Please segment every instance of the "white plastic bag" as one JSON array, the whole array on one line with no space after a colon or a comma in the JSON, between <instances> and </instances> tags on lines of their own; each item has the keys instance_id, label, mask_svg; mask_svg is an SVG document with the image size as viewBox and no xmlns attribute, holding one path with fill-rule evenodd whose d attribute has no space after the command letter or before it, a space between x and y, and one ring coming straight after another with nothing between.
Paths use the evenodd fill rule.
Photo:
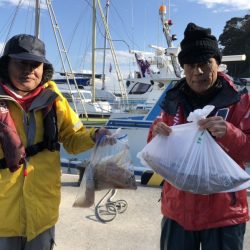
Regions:
<instances>
[{"instance_id":1,"label":"white plastic bag","mask_svg":"<svg viewBox=\"0 0 250 250\"><path fill-rule=\"evenodd\" d=\"M193 122L181 125L172 126L172 133L168 136L162 136L158 135L137 154L143 164L150 167L156 172L161 175L170 183L179 189L190 192L201 194L207 194L221 192L231 192L240 190L250 186L250 176L231 158L227 155L221 147L217 144L208 131L198 129L197 121L209 114L214 106L207 106L203 109L196 110L189 115L188 120Z\"/></svg>"},{"instance_id":2,"label":"white plastic bag","mask_svg":"<svg viewBox=\"0 0 250 250\"><path fill-rule=\"evenodd\" d=\"M99 190L108 189L135 189L137 188L133 169L130 158L128 142L126 136L119 137L120 130L117 130L113 135L117 140L116 144L112 145L107 144L103 145L97 144L93 150L91 157L89 166L86 169L80 186L78 192L77 196L73 205L75 207L90 207L94 202L94 192Z\"/></svg>"}]
</instances>

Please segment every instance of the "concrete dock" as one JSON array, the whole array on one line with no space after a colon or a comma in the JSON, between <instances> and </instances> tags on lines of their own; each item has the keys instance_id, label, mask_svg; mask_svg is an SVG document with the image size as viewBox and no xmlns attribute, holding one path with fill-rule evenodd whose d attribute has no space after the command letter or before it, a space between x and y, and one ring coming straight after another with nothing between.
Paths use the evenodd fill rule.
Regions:
<instances>
[{"instance_id":1,"label":"concrete dock","mask_svg":"<svg viewBox=\"0 0 250 250\"><path fill-rule=\"evenodd\" d=\"M56 226L56 243L55 250L159 250L160 228L161 217L159 200L161 191L161 187L145 187L139 185L137 190L118 190L113 200L123 199L127 201L128 207L124 213L118 214L113 221L106 223L101 222L96 218L94 206L90 208L72 208L76 196L78 187L77 185L78 175L68 174L62 174L62 198L60 210L60 219ZM245 237L244 250L250 250L250 223L248 223ZM107 191L98 191L95 199L96 203L104 196Z\"/></svg>"}]
</instances>

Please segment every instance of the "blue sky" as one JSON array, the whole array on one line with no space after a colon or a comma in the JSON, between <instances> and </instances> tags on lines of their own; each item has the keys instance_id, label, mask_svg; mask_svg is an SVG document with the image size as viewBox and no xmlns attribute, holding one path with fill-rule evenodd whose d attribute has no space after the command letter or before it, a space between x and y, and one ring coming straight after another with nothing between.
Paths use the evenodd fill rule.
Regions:
<instances>
[{"instance_id":1,"label":"blue sky","mask_svg":"<svg viewBox=\"0 0 250 250\"><path fill-rule=\"evenodd\" d=\"M135 66L134 60L132 55L128 53L129 49L148 51L153 51L147 46L150 44L166 47L166 42L162 32L162 27L159 15L159 7L161 4L170 5L168 12L173 22L172 33L177 35L178 39L174 44L178 46L183 36L183 32L188 22L193 22L204 27L210 27L213 33L217 38L222 32L227 21L234 17L242 17L247 14L250 14L250 0L173 0L169 1L155 0L110 0L109 17L109 24L111 36L114 41L114 45L121 68L125 75ZM83 69L87 70L91 70L91 34L92 12L91 8L92 0L53 0L52 4L55 14L65 45L69 52L69 57L73 70L78 71ZM27 33L34 34L34 4L35 0L0 0L0 52L7 38L19 33ZM42 7L41 16L41 28L40 37L45 42L47 50L47 57L53 64L57 72L62 69L59 55L52 29L49 16L46 7L45 0L41 0ZM103 25L100 18L100 13L98 10L97 15L98 24L97 27L97 48L103 48ZM102 50L97 50L97 71L101 74ZM107 53L107 69L112 61L110 53ZM12 25L12 22L17 6L21 1L21 6L16 13L15 19ZM107 0L101 0L103 6Z\"/></svg>"}]
</instances>

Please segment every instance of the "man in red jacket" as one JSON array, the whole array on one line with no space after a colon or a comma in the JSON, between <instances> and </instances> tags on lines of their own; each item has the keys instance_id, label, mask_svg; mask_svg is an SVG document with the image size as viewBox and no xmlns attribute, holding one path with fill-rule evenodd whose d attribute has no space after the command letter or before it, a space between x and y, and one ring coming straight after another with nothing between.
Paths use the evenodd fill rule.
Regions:
<instances>
[{"instance_id":1,"label":"man in red jacket","mask_svg":"<svg viewBox=\"0 0 250 250\"><path fill-rule=\"evenodd\" d=\"M155 120L149 132L148 141L157 134L168 136L171 132L171 126L186 123L186 118L191 111L209 104L215 106L213 113L207 118L199 122L201 129L207 129L222 148L232 158L243 168L250 162L250 95L239 93L228 76L218 71L221 60L221 55L216 38L211 34L211 30L200 27L190 22L184 31L184 38L181 43L181 51L178 56L179 61L184 70L186 77L180 80L167 94L161 105L162 113L160 117ZM201 245L201 250L242 250L246 223L249 219L246 190L228 193L216 193L209 195L202 195L181 191L165 181L162 194L162 212L163 216L161 238L161 250L199 250Z\"/></svg>"}]
</instances>

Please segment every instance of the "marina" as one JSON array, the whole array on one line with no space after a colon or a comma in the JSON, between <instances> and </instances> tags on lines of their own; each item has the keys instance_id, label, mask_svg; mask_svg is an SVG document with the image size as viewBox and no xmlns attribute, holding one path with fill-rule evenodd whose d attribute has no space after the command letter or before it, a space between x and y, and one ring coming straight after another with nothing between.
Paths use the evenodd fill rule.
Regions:
<instances>
[{"instance_id":1,"label":"marina","mask_svg":"<svg viewBox=\"0 0 250 250\"><path fill-rule=\"evenodd\" d=\"M62 170L61 183L62 189L59 221L56 226L55 250L156 250L160 249L161 216L161 188L158 184L153 186L141 184L141 174L150 169L141 165L137 155L147 143L147 135L150 127L161 111L160 104L168 91L184 75L177 61L178 47L173 46L174 37L170 31L173 23L167 16L167 12L163 5L159 8L161 27L167 47L151 45L155 52L149 55L144 51L136 51L132 52L136 60L137 70L124 80L119 68L108 27L104 19L105 33L105 41L111 41L110 48L112 54L117 75L116 89L105 91L102 83L105 78L108 85L108 77L104 74L96 74L94 55L97 50L93 40L91 56L93 60L92 69L87 78L84 78L84 83L76 84L75 74L68 59L67 51L62 40L61 57L66 56L62 63L65 72L70 72L71 76L64 72L64 78L58 79L58 86L72 107L81 118L82 123L87 127L99 127L104 126L113 132L121 127L123 136L127 136L130 149L131 163L137 180L137 190L126 190L118 189L112 200L125 200L127 205L123 212L117 212L120 208L115 207L116 216L108 222L102 222L96 213L96 206L109 190L96 191L95 204L89 208L78 208L72 207L76 197L83 171L91 155L91 150L77 155L68 154L62 146L61 151L61 162ZM250 250L250 221L247 225L244 246L244 250ZM52 2L47 0L48 9L53 13ZM61 36L55 19L53 24L59 31L59 36L55 34L57 41ZM246 85L249 90L249 77ZM247 197L250 203L250 190ZM228 60L224 56L224 61ZM68 66L63 64L67 62ZM249 168L246 169L250 173ZM99 6L102 15L102 10Z\"/></svg>"}]
</instances>

